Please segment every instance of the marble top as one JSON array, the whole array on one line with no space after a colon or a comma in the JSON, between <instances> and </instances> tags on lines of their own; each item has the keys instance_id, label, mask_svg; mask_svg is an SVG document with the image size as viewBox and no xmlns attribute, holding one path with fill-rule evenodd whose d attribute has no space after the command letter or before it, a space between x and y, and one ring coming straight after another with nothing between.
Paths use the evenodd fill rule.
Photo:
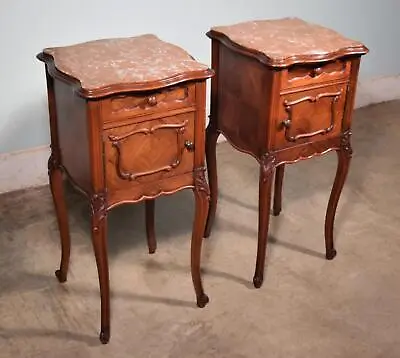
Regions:
<instances>
[{"instance_id":1,"label":"marble top","mask_svg":"<svg viewBox=\"0 0 400 358\"><path fill-rule=\"evenodd\" d=\"M260 52L274 61L280 61L286 58L297 56L321 56L345 49L359 47L365 48L362 43L344 37L333 30L314 24L305 21L298 18L284 18L282 19L249 21L226 26L222 26L212 27L211 30L221 33L228 37L231 41L246 48Z\"/></svg>"},{"instance_id":2,"label":"marble top","mask_svg":"<svg viewBox=\"0 0 400 358\"><path fill-rule=\"evenodd\" d=\"M145 34L140 36L125 38L102 39L61 47L45 48L43 52L53 57L55 66L58 70L79 80L83 89L92 90L118 84L143 83L162 80L189 72L209 70L207 66L194 60L186 51L175 45L163 41L153 34Z\"/></svg>"}]
</instances>

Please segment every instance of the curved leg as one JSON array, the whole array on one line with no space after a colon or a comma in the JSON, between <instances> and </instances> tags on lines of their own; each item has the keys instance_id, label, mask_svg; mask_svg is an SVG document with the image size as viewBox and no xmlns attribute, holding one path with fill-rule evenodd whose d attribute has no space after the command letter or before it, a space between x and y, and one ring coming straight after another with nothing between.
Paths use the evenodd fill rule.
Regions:
<instances>
[{"instance_id":1,"label":"curved leg","mask_svg":"<svg viewBox=\"0 0 400 358\"><path fill-rule=\"evenodd\" d=\"M100 290L101 304L101 329L99 339L104 344L108 343L110 338L110 301L109 276L107 246L107 224L106 211L105 198L103 194L94 194L91 200L92 216L92 240L96 261L98 273Z\"/></svg>"},{"instance_id":2,"label":"curved leg","mask_svg":"<svg viewBox=\"0 0 400 358\"><path fill-rule=\"evenodd\" d=\"M191 274L197 300L197 306L201 308L205 306L209 302L209 298L204 292L202 282L200 269L201 253L201 248L203 239L203 235L207 216L209 205L209 189L205 177L204 170L200 169L195 171L194 175L195 183L194 191L195 199L195 215L193 227L191 246Z\"/></svg>"},{"instance_id":3,"label":"curved leg","mask_svg":"<svg viewBox=\"0 0 400 358\"><path fill-rule=\"evenodd\" d=\"M282 164L276 167L275 179L274 192L273 211L273 215L277 217L280 213L282 208L282 190L283 180L284 176L285 164Z\"/></svg>"},{"instance_id":4,"label":"curved leg","mask_svg":"<svg viewBox=\"0 0 400 358\"><path fill-rule=\"evenodd\" d=\"M334 182L330 196L327 209L325 221L325 235L326 257L327 260L331 260L335 257L337 253L334 247L333 233L334 221L337 207L340 196L347 176L352 153L350 141L350 133L346 133L342 138L341 147L337 152L338 158L338 165Z\"/></svg>"},{"instance_id":5,"label":"curved leg","mask_svg":"<svg viewBox=\"0 0 400 358\"><path fill-rule=\"evenodd\" d=\"M149 254L151 254L155 253L157 246L155 235L154 222L155 201L156 200L152 199L150 200L146 200L145 203L145 215L146 229L147 239Z\"/></svg>"},{"instance_id":6,"label":"curved leg","mask_svg":"<svg viewBox=\"0 0 400 358\"><path fill-rule=\"evenodd\" d=\"M60 283L61 282L65 282L67 278L70 256L70 245L71 247L70 239L68 217L64 193L62 174L62 171L58 162L52 154L48 161L48 170L50 186L57 218L61 242L61 257L60 268L54 272Z\"/></svg>"},{"instance_id":7,"label":"curved leg","mask_svg":"<svg viewBox=\"0 0 400 358\"><path fill-rule=\"evenodd\" d=\"M273 172L274 170L275 157L266 155L262 160L260 164L259 191L259 216L258 239L256 266L255 273L253 279L253 283L256 288L260 288L262 286L264 273L268 235L269 217L271 198L271 192Z\"/></svg>"},{"instance_id":8,"label":"curved leg","mask_svg":"<svg viewBox=\"0 0 400 358\"><path fill-rule=\"evenodd\" d=\"M207 128L206 133L206 159L210 192L210 203L204 235L204 237L209 237L211 232L212 226L214 222L216 212L218 196L218 182L217 173L216 150L216 146L219 133L214 126L211 121Z\"/></svg>"}]
</instances>

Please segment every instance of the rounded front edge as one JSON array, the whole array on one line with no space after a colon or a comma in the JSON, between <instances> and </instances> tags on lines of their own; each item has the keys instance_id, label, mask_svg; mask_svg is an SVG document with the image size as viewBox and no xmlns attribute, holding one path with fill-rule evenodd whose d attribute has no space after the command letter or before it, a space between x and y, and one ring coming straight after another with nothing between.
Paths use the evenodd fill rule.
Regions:
<instances>
[{"instance_id":1,"label":"rounded front edge","mask_svg":"<svg viewBox=\"0 0 400 358\"><path fill-rule=\"evenodd\" d=\"M214 70L208 68L201 70L190 71L176 74L169 77L157 80L145 82L118 83L114 83L95 88L84 88L80 80L59 70L56 66L53 56L44 52L36 54L37 59L45 63L51 76L71 85L79 96L88 99L97 99L109 96L115 94L119 94L128 92L147 91L159 89L189 81L206 80L214 76L215 74Z\"/></svg>"},{"instance_id":2,"label":"rounded front edge","mask_svg":"<svg viewBox=\"0 0 400 358\"><path fill-rule=\"evenodd\" d=\"M246 56L252 57L267 66L279 69L285 68L297 64L303 64L321 62L326 62L349 56L356 56L360 57L367 54L369 50L366 46L360 43L360 44L350 47L339 48L330 52L324 53L320 53L304 54L300 53L291 55L274 57L274 56L261 51L255 48L247 47L243 44L236 42L223 32L211 28L206 34L206 36L213 40L217 40L233 51Z\"/></svg>"}]
</instances>

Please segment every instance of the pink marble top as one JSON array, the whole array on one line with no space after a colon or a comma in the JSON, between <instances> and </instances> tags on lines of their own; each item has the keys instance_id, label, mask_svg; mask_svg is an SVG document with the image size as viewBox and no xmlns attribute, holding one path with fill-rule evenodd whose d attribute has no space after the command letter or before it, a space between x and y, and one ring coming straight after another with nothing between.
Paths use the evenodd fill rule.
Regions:
<instances>
[{"instance_id":1,"label":"pink marble top","mask_svg":"<svg viewBox=\"0 0 400 358\"><path fill-rule=\"evenodd\" d=\"M309 23L297 18L284 18L273 20L263 20L244 22L228 26L223 26L213 27L212 30L219 32L225 35L233 42L244 47L260 52L264 54L273 60L279 61L293 56L326 55L347 48L360 47L364 47L362 43L345 38L338 33L330 29L315 24Z\"/></svg>"},{"instance_id":2,"label":"pink marble top","mask_svg":"<svg viewBox=\"0 0 400 358\"><path fill-rule=\"evenodd\" d=\"M118 84L158 81L192 71L205 71L209 67L196 61L184 50L179 47L161 40L156 35L146 34L128 38L103 39L62 47L47 48L42 51L52 56L57 69L62 72L79 80L83 89L91 90Z\"/></svg>"}]
</instances>

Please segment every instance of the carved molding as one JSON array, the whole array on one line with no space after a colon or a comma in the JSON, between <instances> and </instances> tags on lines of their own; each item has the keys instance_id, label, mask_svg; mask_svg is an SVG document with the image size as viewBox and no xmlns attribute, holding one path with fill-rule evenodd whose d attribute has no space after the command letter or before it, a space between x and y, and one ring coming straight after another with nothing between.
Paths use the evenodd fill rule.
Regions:
<instances>
[{"instance_id":1,"label":"carved molding","mask_svg":"<svg viewBox=\"0 0 400 358\"><path fill-rule=\"evenodd\" d=\"M263 183L264 183L270 178L272 178L273 171L276 165L276 155L272 153L267 153L262 156L260 161L261 173L261 178Z\"/></svg>"},{"instance_id":2,"label":"carved molding","mask_svg":"<svg viewBox=\"0 0 400 358\"><path fill-rule=\"evenodd\" d=\"M117 96L111 100L111 104L112 112L117 114L121 112L128 112L137 109L147 109L156 107L160 105L167 105L171 103L182 102L188 99L189 95L189 90L188 86L183 88L175 88L167 89L161 92L156 93L145 97L141 96L123 95Z\"/></svg>"},{"instance_id":3,"label":"carved molding","mask_svg":"<svg viewBox=\"0 0 400 358\"><path fill-rule=\"evenodd\" d=\"M289 71L289 80L288 78L289 83L297 82L302 80L306 80L311 78L316 79L320 77L334 77L344 75L346 74L347 64L343 61L339 62L335 62L321 67L315 67L306 71L304 71L304 67L300 70L296 71ZM301 70L305 73L300 73Z\"/></svg>"},{"instance_id":4,"label":"carved molding","mask_svg":"<svg viewBox=\"0 0 400 358\"><path fill-rule=\"evenodd\" d=\"M351 133L350 129L342 134L340 145L341 150L348 156L351 157L353 153L353 151L351 145Z\"/></svg>"},{"instance_id":5,"label":"carved molding","mask_svg":"<svg viewBox=\"0 0 400 358\"><path fill-rule=\"evenodd\" d=\"M108 135L108 139L112 142L112 146L116 148L117 152L116 169L117 175L122 179L132 181L139 177L148 175L163 171L169 171L177 167L181 163L184 149L188 146L184 142L183 133L185 132L188 121L186 120L179 124L162 124L151 127L132 131L121 136ZM135 173L126 172L122 167L122 160L123 150L122 141L129 137L140 134L145 135L153 135L157 130L161 130L163 129L172 129L176 131L177 139L176 146L177 144L177 154L175 160L171 163L164 166L143 172Z\"/></svg>"},{"instance_id":6,"label":"carved molding","mask_svg":"<svg viewBox=\"0 0 400 358\"><path fill-rule=\"evenodd\" d=\"M193 173L195 190L199 192L203 191L206 195L208 201L210 198L210 191L208 183L206 179L205 172L205 168L195 168Z\"/></svg>"},{"instance_id":7,"label":"carved molding","mask_svg":"<svg viewBox=\"0 0 400 358\"><path fill-rule=\"evenodd\" d=\"M321 93L315 96L308 96L292 101L284 100L283 104L285 108L285 110L288 114L288 118L286 120L282 121L282 125L285 129L285 137L287 141L291 142L295 142L302 138L307 138L318 135L330 133L333 130L336 118L336 105L342 93L341 89L340 91L331 93ZM295 136L291 136L289 132L292 124L293 106L303 102L308 101L313 103L318 101L322 98L326 98L327 97L332 97L331 106L331 119L329 127L323 129L308 133L300 134Z\"/></svg>"}]
</instances>

